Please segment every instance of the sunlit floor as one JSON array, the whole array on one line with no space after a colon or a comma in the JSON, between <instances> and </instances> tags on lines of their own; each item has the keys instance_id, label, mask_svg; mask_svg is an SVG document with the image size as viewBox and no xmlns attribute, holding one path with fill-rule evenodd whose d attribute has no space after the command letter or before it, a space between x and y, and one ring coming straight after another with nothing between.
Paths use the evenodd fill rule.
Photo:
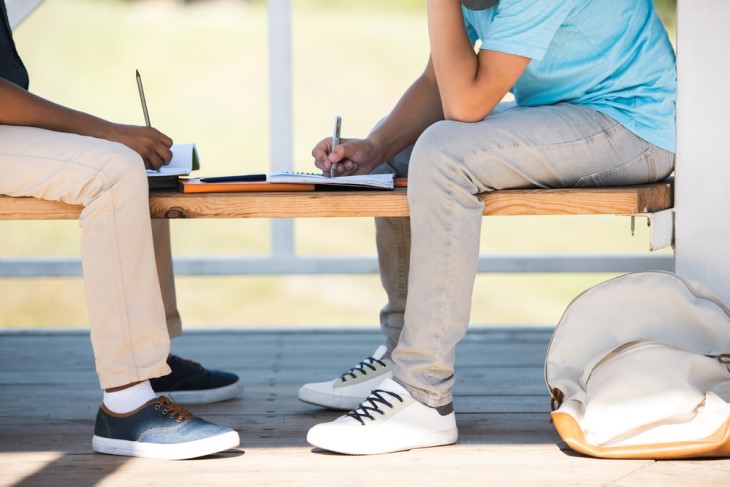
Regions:
<instances>
[{"instance_id":1,"label":"sunlit floor","mask_svg":"<svg viewBox=\"0 0 730 487\"><path fill-rule=\"evenodd\" d=\"M382 338L375 328L343 329L193 331L176 340L173 351L213 367L235 371L245 379L246 388L241 399L191 409L199 415L238 429L242 440L240 449L198 460L170 462L108 456L91 453L90 442L94 417L100 398L87 332L0 332L0 485L191 485L314 486L530 486L608 485L615 486L730 486L730 460L678 461L611 461L588 458L573 453L558 439L548 418L548 397L543 379L543 360L551 330L544 328L475 328L459 347L455 406L460 433L458 445L367 457L340 456L312 449L305 441L306 431L312 424L337 417L336 413L298 402L295 395L300 383L331 378L371 353Z\"/></svg>"}]
</instances>

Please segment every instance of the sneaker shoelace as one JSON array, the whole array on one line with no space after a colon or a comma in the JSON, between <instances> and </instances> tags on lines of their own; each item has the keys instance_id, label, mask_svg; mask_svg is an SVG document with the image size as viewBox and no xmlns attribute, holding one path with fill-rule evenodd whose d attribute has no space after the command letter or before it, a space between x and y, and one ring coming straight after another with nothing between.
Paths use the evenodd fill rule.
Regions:
<instances>
[{"instance_id":1,"label":"sneaker shoelace","mask_svg":"<svg viewBox=\"0 0 730 487\"><path fill-rule=\"evenodd\" d=\"M362 376L368 375L368 371L366 368L373 372L377 370L376 363L382 367L387 367L387 364L382 360L369 356L364 360L357 365L353 367L348 371L344 373L340 376L340 380L343 382L347 381L350 376L353 380L357 378L355 372L359 371Z\"/></svg>"},{"instance_id":2,"label":"sneaker shoelace","mask_svg":"<svg viewBox=\"0 0 730 487\"><path fill-rule=\"evenodd\" d=\"M160 396L154 403L154 408L158 411L179 423L181 423L192 417L192 413L183 407L175 404L171 400L164 396Z\"/></svg>"},{"instance_id":3,"label":"sneaker shoelace","mask_svg":"<svg viewBox=\"0 0 730 487\"><path fill-rule=\"evenodd\" d=\"M377 389L372 391L370 395L358 408L347 413L346 415L365 425L364 417L372 420L377 419L370 413L377 413L382 417L386 412L380 408L386 406L393 409L394 405L385 398L384 393L403 403L404 401L400 395L389 391Z\"/></svg>"}]
</instances>

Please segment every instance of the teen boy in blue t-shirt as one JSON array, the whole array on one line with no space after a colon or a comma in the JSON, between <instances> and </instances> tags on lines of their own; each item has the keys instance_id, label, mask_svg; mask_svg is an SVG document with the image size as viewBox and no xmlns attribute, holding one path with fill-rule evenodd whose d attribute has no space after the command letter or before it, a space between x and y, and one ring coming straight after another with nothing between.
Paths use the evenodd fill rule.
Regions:
<instances>
[{"instance_id":1,"label":"teen boy in blue t-shirt","mask_svg":"<svg viewBox=\"0 0 730 487\"><path fill-rule=\"evenodd\" d=\"M403 95L391 113L364 139L345 139L333 149L331 139L322 140L313 150L316 165L327 174L334 163L338 175L368 173L381 166L409 179L408 200L412 217L376 219L380 272L389 300L380 317L387 343L344 376L330 381L303 385L298 395L302 401L353 411L335 421L314 426L308 433L308 441L317 447L349 454L379 453L454 443L458 436L452 405L455 345L463 338L468 324L473 284L477 269L483 202L476 196L481 192L509 188L631 185L656 182L673 171L675 144L675 64L673 50L650 0L428 0L427 6L431 53L425 70ZM514 95L515 106L498 105L509 91Z\"/></svg>"}]
</instances>

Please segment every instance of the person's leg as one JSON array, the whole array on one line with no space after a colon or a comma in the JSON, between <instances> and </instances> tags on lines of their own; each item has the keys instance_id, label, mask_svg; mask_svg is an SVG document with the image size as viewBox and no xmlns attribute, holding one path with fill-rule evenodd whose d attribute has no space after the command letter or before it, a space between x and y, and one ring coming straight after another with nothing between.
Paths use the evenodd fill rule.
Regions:
<instances>
[{"instance_id":1,"label":"person's leg","mask_svg":"<svg viewBox=\"0 0 730 487\"><path fill-rule=\"evenodd\" d=\"M187 458L211 453L236 446L239 440L236 431L203 422L164 399L156 399L147 380L170 372L166 360L169 350L169 338L156 270L150 225L146 176L141 157L123 145L93 138L26 127L0 126L0 194L12 196L29 196L83 206L80 220L81 232L81 253L92 342L98 376L106 396L98 414L93 445L95 450L107 453L166 458ZM180 429L183 421L185 432L177 436L172 431Z\"/></svg>"},{"instance_id":2,"label":"person's leg","mask_svg":"<svg viewBox=\"0 0 730 487\"><path fill-rule=\"evenodd\" d=\"M97 370L102 388L108 389L169 373L165 360L169 350L169 343L157 276L151 236L145 172L139 157L122 145L96 139L32 128L0 126L0 193L12 196L30 196L84 206L80 219L81 235L81 254L89 317Z\"/></svg>"},{"instance_id":3,"label":"person's leg","mask_svg":"<svg viewBox=\"0 0 730 487\"><path fill-rule=\"evenodd\" d=\"M447 443L456 439L451 403L454 378L454 349L465 333L469 319L472 289L478 262L480 229L484 206L477 193L499 189L530 187L568 187L584 185L616 185L649 183L665 177L672 171L673 156L638 138L608 117L589 109L562 104L557 106L511 109L495 114L478 123L439 122L427 129L417 141L410 161L408 193L412 234L408 291L403 329L392 355L394 380L387 380L356 410L334 422L315 426L309 431L308 440L315 446L348 453L378 453ZM380 428L361 428L377 423ZM402 434L406 424L410 434ZM385 420L393 426L386 429Z\"/></svg>"},{"instance_id":4,"label":"person's leg","mask_svg":"<svg viewBox=\"0 0 730 487\"><path fill-rule=\"evenodd\" d=\"M205 404L227 400L239 396L243 389L243 383L235 373L204 368L200 363L171 354L167 358L167 363L172 371L167 375L150 379L152 389L156 395L169 397L179 404ZM151 224L156 266L165 314L168 334L171 339L182 335L182 323L177 304L171 246L170 224L168 219L152 219Z\"/></svg>"},{"instance_id":5,"label":"person's leg","mask_svg":"<svg viewBox=\"0 0 730 487\"><path fill-rule=\"evenodd\" d=\"M298 392L298 399L303 402L333 409L350 410L356 408L369 393L385 379L392 377L392 368L391 353L398 342L402 327L406 303L410 246L410 227L409 218L375 218L376 240L381 281L387 296L387 301L380 313L380 325L385 337L385 344L380 346L370 355L336 378L321 382L307 383L301 386ZM392 173L397 177L406 177L412 147L410 147L376 169L375 173Z\"/></svg>"},{"instance_id":6,"label":"person's leg","mask_svg":"<svg viewBox=\"0 0 730 487\"><path fill-rule=\"evenodd\" d=\"M412 239L408 294L404 330L393 354L395 378L420 402L434 407L446 405L452 401L454 349L465 333L470 314L472 290L479 257L479 241L483 204L477 193L500 189L530 187L567 187L591 185L621 185L650 183L666 177L673 168L673 155L644 141L610 118L591 109L567 104L553 106L510 109L473 124L446 121L437 123L425 131L416 144L410 164L408 193L411 216Z\"/></svg>"},{"instance_id":7,"label":"person's leg","mask_svg":"<svg viewBox=\"0 0 730 487\"><path fill-rule=\"evenodd\" d=\"M165 219L152 219L151 224L156 266L165 314L168 334L171 339L182 335L182 326L181 317L177 306L176 293L171 247L170 226L169 220Z\"/></svg>"},{"instance_id":8,"label":"person's leg","mask_svg":"<svg viewBox=\"0 0 730 487\"><path fill-rule=\"evenodd\" d=\"M406 217L397 217L393 218L375 218L376 242L378 257L380 279L388 300L380 313L380 325L386 339L386 350L385 357L389 358L398 341L403 327L406 302L408 291L408 281L411 239L410 218ZM374 172L391 172L397 177L407 177L413 145L398 154L391 160L378 167Z\"/></svg>"},{"instance_id":9,"label":"person's leg","mask_svg":"<svg viewBox=\"0 0 730 487\"><path fill-rule=\"evenodd\" d=\"M397 217L393 218L375 218L377 252L381 283L386 293L387 301L380 313L380 326L386 340L386 355L388 359L398 343L403 326L408 290L408 282L410 251L410 219L406 217Z\"/></svg>"},{"instance_id":10,"label":"person's leg","mask_svg":"<svg viewBox=\"0 0 730 487\"><path fill-rule=\"evenodd\" d=\"M454 348L464 335L469 319L472 291L479 255L479 236L484 203L475 195L482 192L508 188L539 187L543 188L594 185L621 185L650 183L666 177L672 170L674 156L637 137L612 119L591 109L567 104L553 106L511 109L492 116L480 123L440 122L427 129L416 144L410 166L408 196L411 213L412 242L408 300L403 333L393 356L396 380L402 383L416 399L430 406L440 406L450 403L454 377Z\"/></svg>"}]
</instances>

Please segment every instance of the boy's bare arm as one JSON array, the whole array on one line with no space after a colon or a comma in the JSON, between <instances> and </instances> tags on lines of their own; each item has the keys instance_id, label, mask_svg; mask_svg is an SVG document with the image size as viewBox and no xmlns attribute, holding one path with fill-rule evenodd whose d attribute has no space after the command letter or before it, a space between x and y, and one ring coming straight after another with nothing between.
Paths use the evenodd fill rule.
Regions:
<instances>
[{"instance_id":1,"label":"boy's bare arm","mask_svg":"<svg viewBox=\"0 0 730 487\"><path fill-rule=\"evenodd\" d=\"M441 100L430 58L424 71L404 93L391 112L371 133L368 138L381 148L382 154L380 158L382 162L390 159L404 149L415 142L422 132L432 124L444 118L441 106Z\"/></svg>"},{"instance_id":2,"label":"boy's bare arm","mask_svg":"<svg viewBox=\"0 0 730 487\"><path fill-rule=\"evenodd\" d=\"M164 134L153 128L113 123L92 115L65 107L33 94L1 78L0 80L0 125L12 125L33 127L94 137L121 143L136 151L144 160L146 167L157 168L170 161L172 155L169 149L173 141Z\"/></svg>"},{"instance_id":3,"label":"boy's bare arm","mask_svg":"<svg viewBox=\"0 0 730 487\"><path fill-rule=\"evenodd\" d=\"M442 103L445 118L458 121L473 122L481 120L487 116L516 82L531 60L525 57L496 51L482 50L476 54L466 35L460 0L428 0L428 19L432 61Z\"/></svg>"},{"instance_id":4,"label":"boy's bare arm","mask_svg":"<svg viewBox=\"0 0 730 487\"><path fill-rule=\"evenodd\" d=\"M371 172L376 166L389 159L414 142L427 127L443 118L438 90L430 60L423 74L417 78L401 97L389 115L364 139L342 139L341 144L333 149L331 137L324 139L315 146L312 152L316 166L328 174L332 163L336 163L337 175L364 174Z\"/></svg>"}]
</instances>

